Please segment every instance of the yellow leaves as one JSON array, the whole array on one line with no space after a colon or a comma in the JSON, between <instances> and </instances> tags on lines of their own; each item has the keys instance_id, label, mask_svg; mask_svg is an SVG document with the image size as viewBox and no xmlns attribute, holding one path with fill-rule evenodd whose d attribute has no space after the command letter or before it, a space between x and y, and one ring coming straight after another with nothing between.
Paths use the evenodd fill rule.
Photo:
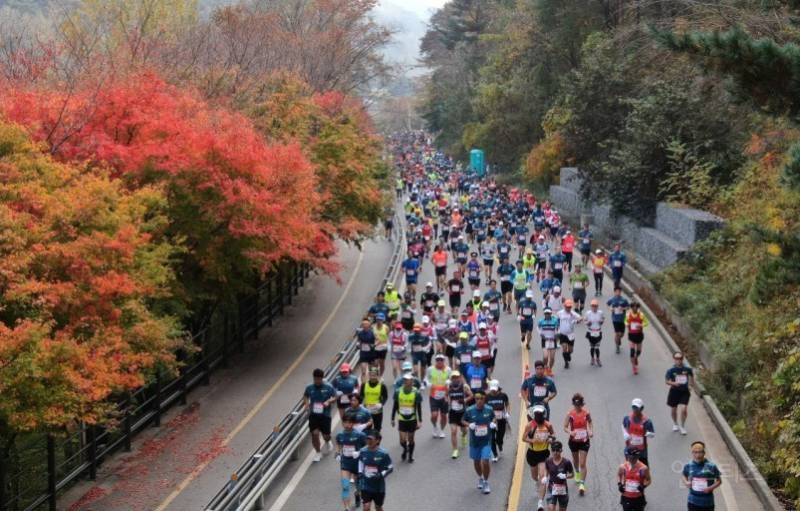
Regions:
<instances>
[{"instance_id":1,"label":"yellow leaves","mask_svg":"<svg viewBox=\"0 0 800 511\"><path fill-rule=\"evenodd\" d=\"M774 243L771 243L767 244L766 249L767 253L771 255L776 257L780 257L782 253L781 247L778 244Z\"/></svg>"},{"instance_id":2,"label":"yellow leaves","mask_svg":"<svg viewBox=\"0 0 800 511\"><path fill-rule=\"evenodd\" d=\"M532 181L540 181L547 184L552 182L557 173L559 168L565 163L565 143L560 131L546 137L532 149L527 158L525 164L526 177Z\"/></svg>"}]
</instances>

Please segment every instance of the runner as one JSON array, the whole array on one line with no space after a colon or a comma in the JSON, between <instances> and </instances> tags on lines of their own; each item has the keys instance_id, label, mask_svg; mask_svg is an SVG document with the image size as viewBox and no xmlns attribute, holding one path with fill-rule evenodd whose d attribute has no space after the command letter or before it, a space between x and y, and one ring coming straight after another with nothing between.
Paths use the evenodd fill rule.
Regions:
<instances>
[{"instance_id":1,"label":"runner","mask_svg":"<svg viewBox=\"0 0 800 511\"><path fill-rule=\"evenodd\" d=\"M422 382L414 373L414 367L412 361L405 361L402 366L402 373L398 379L394 382L393 387L393 391L403 386L403 377L407 374L411 375L414 387L418 389L422 389Z\"/></svg>"},{"instance_id":2,"label":"runner","mask_svg":"<svg viewBox=\"0 0 800 511\"><path fill-rule=\"evenodd\" d=\"M552 310L548 307L543 310L544 317L538 321L538 329L540 334L542 347L543 351L544 375L551 376L554 374L552 369L554 364L556 347L556 337L559 324L559 320L552 315Z\"/></svg>"},{"instance_id":3,"label":"runner","mask_svg":"<svg viewBox=\"0 0 800 511\"><path fill-rule=\"evenodd\" d=\"M324 371L318 368L313 371L313 382L305 388L303 398L304 408L309 412L308 425L315 454L313 458L314 463L320 461L322 456L320 434L324 440L326 448L330 452L333 448L331 441L331 406L336 400L336 391L333 386L324 381Z\"/></svg>"},{"instance_id":4,"label":"runner","mask_svg":"<svg viewBox=\"0 0 800 511\"><path fill-rule=\"evenodd\" d=\"M513 265L510 264L507 257L503 257L501 260L501 264L498 266L497 273L500 280L502 298L503 310L511 314L512 293L514 286L512 282L512 275L515 269Z\"/></svg>"},{"instance_id":5,"label":"runner","mask_svg":"<svg viewBox=\"0 0 800 511\"><path fill-rule=\"evenodd\" d=\"M648 459L647 442L647 438L654 436L655 432L652 422L643 412L644 405L643 400L639 398L634 398L631 404L632 412L624 417L622 425L623 431L623 437L627 447L635 448L638 452L638 457L644 464L649 465Z\"/></svg>"},{"instance_id":6,"label":"runner","mask_svg":"<svg viewBox=\"0 0 800 511\"><path fill-rule=\"evenodd\" d=\"M579 491L580 496L585 494L585 483L587 475L587 463L588 453L590 446L590 440L593 436L593 428L591 416L589 412L584 406L584 399L583 395L579 393L575 393L572 398L573 409L568 412L563 425L564 430L569 436L568 444L571 452L574 466L577 470L575 474L575 478Z\"/></svg>"},{"instance_id":7,"label":"runner","mask_svg":"<svg viewBox=\"0 0 800 511\"><path fill-rule=\"evenodd\" d=\"M607 260L602 250L601 249L597 249L591 259L592 270L594 279L595 291L595 296L599 298L602 294L604 272L604 268L607 264Z\"/></svg>"},{"instance_id":8,"label":"runner","mask_svg":"<svg viewBox=\"0 0 800 511\"><path fill-rule=\"evenodd\" d=\"M624 268L627 262L627 258L625 254L621 249L620 243L615 243L613 252L608 257L609 264L612 272L612 277L615 286L620 286Z\"/></svg>"},{"instance_id":9,"label":"runner","mask_svg":"<svg viewBox=\"0 0 800 511\"><path fill-rule=\"evenodd\" d=\"M506 433L511 410L508 395L502 391L498 380L494 379L489 382L489 388L486 399L486 404L493 409L496 426L498 427L493 431L491 442L492 454L492 461L497 462L500 454L503 450L504 440Z\"/></svg>"},{"instance_id":10,"label":"runner","mask_svg":"<svg viewBox=\"0 0 800 511\"><path fill-rule=\"evenodd\" d=\"M545 462L547 493L548 511L566 511L568 506L569 501L567 480L571 478L575 475L573 465L568 459L562 457L563 445L561 442L556 440L551 443L552 456L548 458Z\"/></svg>"},{"instance_id":11,"label":"runner","mask_svg":"<svg viewBox=\"0 0 800 511\"><path fill-rule=\"evenodd\" d=\"M345 411L345 415L350 415L353 419L353 426L355 430L362 432L367 429L373 429L373 423L370 410L363 405L360 396L357 392L353 392L349 397L350 404Z\"/></svg>"},{"instance_id":12,"label":"runner","mask_svg":"<svg viewBox=\"0 0 800 511\"><path fill-rule=\"evenodd\" d=\"M589 258L591 254L592 242L594 237L592 232L590 229L588 224L584 224L583 229L578 233L579 243L579 250L581 254L581 259L584 266L586 266L589 262Z\"/></svg>"},{"instance_id":13,"label":"runner","mask_svg":"<svg viewBox=\"0 0 800 511\"><path fill-rule=\"evenodd\" d=\"M375 348L375 334L369 319L363 319L360 326L356 331L355 334L359 347L359 358L358 363L361 370L361 381L366 379L369 367L375 359L374 346Z\"/></svg>"},{"instance_id":14,"label":"runner","mask_svg":"<svg viewBox=\"0 0 800 511\"><path fill-rule=\"evenodd\" d=\"M411 294L412 300L416 294L416 286L418 277L420 270L420 262L412 250L408 250L408 258L403 261L401 265L405 275L406 290Z\"/></svg>"},{"instance_id":15,"label":"runner","mask_svg":"<svg viewBox=\"0 0 800 511\"><path fill-rule=\"evenodd\" d=\"M431 256L431 259L434 265L437 287L437 292L442 292L446 287L446 276L447 270L448 254L440 244L437 244Z\"/></svg>"},{"instance_id":16,"label":"runner","mask_svg":"<svg viewBox=\"0 0 800 511\"><path fill-rule=\"evenodd\" d=\"M371 416L373 428L378 431L381 431L382 427L384 405L388 399L388 390L385 384L380 378L376 368L372 368L369 375L369 379L361 385L359 392L360 401L369 411Z\"/></svg>"},{"instance_id":17,"label":"runner","mask_svg":"<svg viewBox=\"0 0 800 511\"><path fill-rule=\"evenodd\" d=\"M469 344L470 336L468 332L461 330L458 335L459 344L455 348L453 357L456 361L454 367L463 372L465 371L472 361L473 346Z\"/></svg>"},{"instance_id":18,"label":"runner","mask_svg":"<svg viewBox=\"0 0 800 511\"><path fill-rule=\"evenodd\" d=\"M524 343L526 351L530 349L530 343L534 326L534 320L536 312L536 304L533 298L534 293L530 289L525 292L525 297L517 303L518 317L520 328L520 339L521 343Z\"/></svg>"},{"instance_id":19,"label":"runner","mask_svg":"<svg viewBox=\"0 0 800 511\"><path fill-rule=\"evenodd\" d=\"M337 399L337 406L339 413L340 420L344 418L345 409L349 406L349 396L358 389L359 382L357 378L351 374L351 369L350 364L345 362L341 364L339 371L339 375L334 378L331 383L336 391Z\"/></svg>"},{"instance_id":20,"label":"runner","mask_svg":"<svg viewBox=\"0 0 800 511\"><path fill-rule=\"evenodd\" d=\"M528 418L532 418L532 410L537 406L542 406L545 411L545 418L549 419L550 415L549 402L556 397L557 393L556 387L554 381L549 377L544 374L544 362L540 360L534 361L534 374L525 379L521 386L521 396L528 405Z\"/></svg>"},{"instance_id":21,"label":"runner","mask_svg":"<svg viewBox=\"0 0 800 511\"><path fill-rule=\"evenodd\" d=\"M422 325L418 323L413 326L413 332L409 335L408 340L411 351L412 358L412 362L415 368L416 375L423 383L424 389L424 377L427 365L427 354L431 344L430 338L424 334Z\"/></svg>"},{"instance_id":22,"label":"runner","mask_svg":"<svg viewBox=\"0 0 800 511\"><path fill-rule=\"evenodd\" d=\"M583 315L587 326L587 330L586 337L590 345L591 366L603 367L600 358L600 343L602 339L602 326L605 320L603 311L599 309L599 301L593 298L590 303L590 309Z\"/></svg>"},{"instance_id":23,"label":"runner","mask_svg":"<svg viewBox=\"0 0 800 511\"><path fill-rule=\"evenodd\" d=\"M615 286L614 291L614 295L607 301L607 305L611 308L611 318L615 334L615 338L614 336L616 353L619 354L621 350L621 340L625 330L625 317L630 304L626 298L622 296L622 291L619 286Z\"/></svg>"},{"instance_id":24,"label":"runner","mask_svg":"<svg viewBox=\"0 0 800 511\"><path fill-rule=\"evenodd\" d=\"M562 282L564 281L564 277L563 270L566 263L566 256L562 252L562 250L560 246L555 249L555 253L551 255L549 260L553 273L553 277L557 279Z\"/></svg>"},{"instance_id":25,"label":"runner","mask_svg":"<svg viewBox=\"0 0 800 511\"><path fill-rule=\"evenodd\" d=\"M621 494L621 503L623 511L644 511L646 504L644 493L645 488L651 484L650 471L646 464L639 459L640 451L633 447L626 447L625 452L626 461L619 468L617 474L617 482L619 491Z\"/></svg>"},{"instance_id":26,"label":"runner","mask_svg":"<svg viewBox=\"0 0 800 511\"><path fill-rule=\"evenodd\" d=\"M523 260L517 260L515 269L511 275L511 281L513 282L514 298L519 311L519 303L525 296L526 292L529 288L529 283L531 280L531 274L523 268Z\"/></svg>"},{"instance_id":27,"label":"runner","mask_svg":"<svg viewBox=\"0 0 800 511\"><path fill-rule=\"evenodd\" d=\"M488 331L488 324L482 321L478 326L478 333L475 337L475 345L476 351L480 353L481 364L486 368L487 378L491 378L494 367L495 339Z\"/></svg>"},{"instance_id":28,"label":"runner","mask_svg":"<svg viewBox=\"0 0 800 511\"><path fill-rule=\"evenodd\" d=\"M683 435L687 434L685 427L688 411L688 405L691 394L690 389L690 385L694 385L693 368L684 365L684 356L680 351L673 354L674 365L667 370L665 377L666 383L669 387L669 391L667 399L667 405L670 409L670 414L673 422L672 431L679 431Z\"/></svg>"},{"instance_id":29,"label":"runner","mask_svg":"<svg viewBox=\"0 0 800 511\"><path fill-rule=\"evenodd\" d=\"M547 269L547 262L550 256L550 246L546 241L544 235L539 234L537 238L537 243L533 245L533 249L536 256L537 263L536 268L537 273L536 278L537 282L544 278L546 267Z\"/></svg>"},{"instance_id":30,"label":"runner","mask_svg":"<svg viewBox=\"0 0 800 511\"><path fill-rule=\"evenodd\" d=\"M444 354L438 354L435 358L434 366L427 368L425 381L430 387L430 392L429 401L434 438L445 438L444 430L447 424L447 415L448 411L446 395L447 395L447 386L451 373L451 368L445 364L446 358Z\"/></svg>"},{"instance_id":31,"label":"runner","mask_svg":"<svg viewBox=\"0 0 800 511\"><path fill-rule=\"evenodd\" d=\"M401 366L406 359L408 350L408 333L404 330L401 322L397 321L389 335L389 343L391 347L392 371L392 375L395 379L399 377L401 373Z\"/></svg>"},{"instance_id":32,"label":"runner","mask_svg":"<svg viewBox=\"0 0 800 511\"><path fill-rule=\"evenodd\" d=\"M573 302L570 298L563 302L564 309L558 312L556 316L559 322L558 333L558 337L562 350L562 354L564 361L564 369L569 369L573 349L575 340L575 325L583 321L580 315L576 312L572 310Z\"/></svg>"},{"instance_id":33,"label":"runner","mask_svg":"<svg viewBox=\"0 0 800 511\"><path fill-rule=\"evenodd\" d=\"M368 313L369 319L373 321L377 314L383 314L386 319L390 316L390 310L388 305L385 301L385 294L383 291L379 291L376 296L376 300L374 304L369 308Z\"/></svg>"},{"instance_id":34,"label":"runner","mask_svg":"<svg viewBox=\"0 0 800 511\"><path fill-rule=\"evenodd\" d=\"M439 300L439 296L437 292L433 291L433 283L427 282L425 286L425 291L421 293L420 300L420 305L422 308L423 314L430 316L433 312Z\"/></svg>"},{"instance_id":35,"label":"runner","mask_svg":"<svg viewBox=\"0 0 800 511\"><path fill-rule=\"evenodd\" d=\"M548 269L546 273L546 278L541 279L541 281L539 285L539 289L542 293L544 298L547 299L553 289L561 286L561 281L555 278L552 271Z\"/></svg>"},{"instance_id":36,"label":"runner","mask_svg":"<svg viewBox=\"0 0 800 511\"><path fill-rule=\"evenodd\" d=\"M381 433L373 430L366 433L366 446L359 451L359 488L363 503L363 511L370 511L373 502L377 511L382 511L386 493L385 478L394 470L390 454L380 447Z\"/></svg>"},{"instance_id":37,"label":"runner","mask_svg":"<svg viewBox=\"0 0 800 511\"><path fill-rule=\"evenodd\" d=\"M337 434L336 439L336 458L340 464L341 498L346 511L350 511L350 487L351 483L358 475L358 459L360 455L360 451L366 444L366 436L364 433L357 431L353 428L355 417L349 413L342 418L343 427L343 431ZM360 503L360 495L356 488L355 497L355 507L359 507Z\"/></svg>"},{"instance_id":38,"label":"runner","mask_svg":"<svg viewBox=\"0 0 800 511\"><path fill-rule=\"evenodd\" d=\"M467 403L473 399L472 393L468 385L466 385L462 379L461 374L457 369L451 372L451 378L448 387L448 420L450 424L451 444L453 450L451 455L452 459L458 458L459 454L457 435L459 429L461 430L462 446L466 446L467 436L467 429L462 423L463 416L466 408Z\"/></svg>"},{"instance_id":39,"label":"runner","mask_svg":"<svg viewBox=\"0 0 800 511\"><path fill-rule=\"evenodd\" d=\"M497 281L491 278L488 283L490 287L483 295L483 304L488 306L489 311L495 322L499 322L500 318L500 306L503 296L501 292L497 290Z\"/></svg>"},{"instance_id":40,"label":"runner","mask_svg":"<svg viewBox=\"0 0 800 511\"><path fill-rule=\"evenodd\" d=\"M492 277L492 269L493 267L496 249L496 244L491 240L483 242L480 247L481 256L484 270L484 276L487 284L489 283Z\"/></svg>"},{"instance_id":41,"label":"runner","mask_svg":"<svg viewBox=\"0 0 800 511\"><path fill-rule=\"evenodd\" d=\"M392 282L386 283L385 298L385 302L389 309L389 317L393 320L398 318L398 316L401 304L401 297L399 293Z\"/></svg>"},{"instance_id":42,"label":"runner","mask_svg":"<svg viewBox=\"0 0 800 511\"><path fill-rule=\"evenodd\" d=\"M479 392L484 392L486 387L487 373L487 369L482 363L481 351L476 350L472 352L472 363L466 367L462 373L473 394Z\"/></svg>"},{"instance_id":43,"label":"runner","mask_svg":"<svg viewBox=\"0 0 800 511\"><path fill-rule=\"evenodd\" d=\"M464 292L464 285L459 270L453 273L453 278L448 281L447 285L449 300L449 304L453 315L457 314L461 306L461 298Z\"/></svg>"},{"instance_id":44,"label":"runner","mask_svg":"<svg viewBox=\"0 0 800 511\"><path fill-rule=\"evenodd\" d=\"M648 326L649 322L646 316L639 309L639 302L633 301L630 305L630 310L627 311L624 322L628 329L628 335L630 351L630 356L633 374L637 375L639 371L638 367L639 357L642 352L642 345L644 338L644 327Z\"/></svg>"},{"instance_id":45,"label":"runner","mask_svg":"<svg viewBox=\"0 0 800 511\"><path fill-rule=\"evenodd\" d=\"M544 511L545 495L547 488L546 460L550 457L549 447L551 442L555 439L553 427L545 418L546 408L541 405L535 405L531 411L533 418L527 425L522 435L522 442L528 446L526 454L526 461L530 468L532 478L537 485L538 505L538 511Z\"/></svg>"},{"instance_id":46,"label":"runner","mask_svg":"<svg viewBox=\"0 0 800 511\"><path fill-rule=\"evenodd\" d=\"M467 426L470 431L470 457L473 461L474 470L478 476L477 488L487 495L491 492L489 481L491 466L489 460L493 457L490 445L490 440L493 432L497 426L494 420L494 413L491 407L486 406L486 395L482 392L474 393L475 404L467 409L461 422L462 426Z\"/></svg>"},{"instance_id":47,"label":"runner","mask_svg":"<svg viewBox=\"0 0 800 511\"><path fill-rule=\"evenodd\" d=\"M468 278L468 282L473 292L479 289L480 285L481 266L477 258L478 256L477 252L471 252L469 261L466 264L466 269Z\"/></svg>"},{"instance_id":48,"label":"runner","mask_svg":"<svg viewBox=\"0 0 800 511\"><path fill-rule=\"evenodd\" d=\"M403 377L403 386L395 390L391 418L391 426L395 427L395 417L399 414L398 430L399 434L400 444L403 449L401 459L410 463L415 462L413 457L415 445L414 437L416 430L420 429L422 418L422 399L421 392L413 386L413 376L406 373Z\"/></svg>"},{"instance_id":49,"label":"runner","mask_svg":"<svg viewBox=\"0 0 800 511\"><path fill-rule=\"evenodd\" d=\"M567 229L561 241L561 250L565 258L565 266L567 270L571 272L573 267L573 253L576 239L571 230Z\"/></svg>"},{"instance_id":50,"label":"runner","mask_svg":"<svg viewBox=\"0 0 800 511\"><path fill-rule=\"evenodd\" d=\"M389 327L385 322L386 316L382 313L378 313L375 317L375 323L373 326L373 330L375 339L374 348L374 362L377 362L380 376L382 377L385 370L385 362L389 345L389 335L390 331Z\"/></svg>"},{"instance_id":51,"label":"runner","mask_svg":"<svg viewBox=\"0 0 800 511\"><path fill-rule=\"evenodd\" d=\"M682 472L683 484L689 488L688 499L688 511L713 511L715 506L713 493L722 483L722 477L719 468L711 461L705 458L705 444L699 440L691 444L692 461L684 465Z\"/></svg>"},{"instance_id":52,"label":"runner","mask_svg":"<svg viewBox=\"0 0 800 511\"><path fill-rule=\"evenodd\" d=\"M582 314L586 300L589 283L589 277L582 270L582 263L576 262L574 266L574 272L570 274L570 283L572 287L572 297L575 304L575 309L578 314Z\"/></svg>"}]
</instances>

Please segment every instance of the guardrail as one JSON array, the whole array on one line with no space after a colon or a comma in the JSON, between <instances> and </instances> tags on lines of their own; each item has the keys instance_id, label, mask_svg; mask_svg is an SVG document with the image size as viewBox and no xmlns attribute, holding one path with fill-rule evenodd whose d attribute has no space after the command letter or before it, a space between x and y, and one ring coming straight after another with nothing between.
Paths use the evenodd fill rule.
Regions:
<instances>
[{"instance_id":1,"label":"guardrail","mask_svg":"<svg viewBox=\"0 0 800 511\"><path fill-rule=\"evenodd\" d=\"M197 354L183 361L185 365L178 377L167 380L160 378L119 401L119 427L113 429L82 424L66 436L30 435L19 440L14 451L16 467L9 467L11 460L0 460L0 472L5 471L4 484L0 481L0 511L33 511L46 505L49 510L55 511L58 492L86 475L94 481L99 466L105 458L120 449L130 452L132 438L148 426L159 426L164 412L176 403L186 405L188 393L199 385L208 385L211 373L218 367L225 366L231 353L244 351L244 341L256 336L261 327L268 325L290 304L310 273L309 265L286 262L278 271L259 285L255 293L241 300L237 313L221 315L206 328L193 337L194 344L200 348Z\"/></svg>"},{"instance_id":2,"label":"guardrail","mask_svg":"<svg viewBox=\"0 0 800 511\"><path fill-rule=\"evenodd\" d=\"M299 448L308 435L307 422L308 414L303 405L304 401L300 400L279 423L256 450L233 474L230 480L205 507L206 511L249 511L253 509L263 509L264 497L275 478L284 468L289 461L296 459ZM395 247L384 278L377 290L383 290L386 284L396 280L402 259L405 237L400 220L400 213L396 212L393 233ZM338 373L339 367L343 362L355 363L358 353L358 343L351 337L324 370L324 377L328 381Z\"/></svg>"}]
</instances>

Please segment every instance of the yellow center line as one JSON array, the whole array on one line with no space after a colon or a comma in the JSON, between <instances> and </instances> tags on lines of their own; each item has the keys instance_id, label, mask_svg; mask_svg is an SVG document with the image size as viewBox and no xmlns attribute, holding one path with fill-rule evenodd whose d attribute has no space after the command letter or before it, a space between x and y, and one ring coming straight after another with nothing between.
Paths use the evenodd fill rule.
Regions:
<instances>
[{"instance_id":1,"label":"yellow center line","mask_svg":"<svg viewBox=\"0 0 800 511\"><path fill-rule=\"evenodd\" d=\"M519 420L519 426L517 432L517 449L512 480L509 491L508 505L507 511L518 511L520 503L524 474L526 447L519 440L526 427L527 419L527 405L522 397L520 397ZM526 364L529 364L529 352L520 344L520 348L523 354L521 358L521 374L524 374Z\"/></svg>"},{"instance_id":2,"label":"yellow center line","mask_svg":"<svg viewBox=\"0 0 800 511\"><path fill-rule=\"evenodd\" d=\"M358 259L347 285L341 295L334 308L306 347L275 383L269 389L249 412L225 438L222 442L223 447L228 445L232 440L260 411L293 372L303 361L321 337L336 314L347 296L354 282L360 268L363 259L364 253L360 250ZM154 511L164 511L203 471L210 464L211 460L206 460L197 466L176 488Z\"/></svg>"}]
</instances>

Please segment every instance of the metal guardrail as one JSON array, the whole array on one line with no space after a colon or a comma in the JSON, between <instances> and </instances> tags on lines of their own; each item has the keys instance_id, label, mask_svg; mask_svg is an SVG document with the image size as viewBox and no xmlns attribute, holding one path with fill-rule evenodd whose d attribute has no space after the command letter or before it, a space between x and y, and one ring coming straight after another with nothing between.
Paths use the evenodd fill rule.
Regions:
<instances>
[{"instance_id":1,"label":"metal guardrail","mask_svg":"<svg viewBox=\"0 0 800 511\"><path fill-rule=\"evenodd\" d=\"M253 509L263 509L264 497L275 478L284 468L288 462L296 459L299 448L308 435L307 424L308 414L303 405L304 401L300 400L280 422L254 452L233 474L230 480L205 507L205 511L249 511ZM402 228L401 213L396 211L393 233L395 247L384 278L377 290L383 290L388 282L394 282L397 278L401 263L405 244L405 234ZM358 354L358 345L354 337L345 342L341 350L331 361L325 369L325 379L329 381L337 373L342 362L354 362Z\"/></svg>"},{"instance_id":2,"label":"metal guardrail","mask_svg":"<svg viewBox=\"0 0 800 511\"><path fill-rule=\"evenodd\" d=\"M244 350L244 341L255 336L264 325L268 325L290 304L310 273L310 267L304 264L287 263L280 270L260 284L256 292L242 300L239 305L238 318L225 315L193 337L193 343L201 349L194 357L184 361L186 365L177 377L167 380L157 378L155 382L134 392L119 404L119 427L113 429L83 424L66 436L41 435L28 437L18 450L17 458L26 460L5 476L5 488L0 489L0 511L33 511L46 505L48 510L55 511L58 492L86 475L93 480L102 461L118 450L130 451L132 438L147 427L160 425L162 414L175 404L186 405L188 393L197 386L209 384L210 374L218 367L225 366L230 355Z\"/></svg>"}]
</instances>

